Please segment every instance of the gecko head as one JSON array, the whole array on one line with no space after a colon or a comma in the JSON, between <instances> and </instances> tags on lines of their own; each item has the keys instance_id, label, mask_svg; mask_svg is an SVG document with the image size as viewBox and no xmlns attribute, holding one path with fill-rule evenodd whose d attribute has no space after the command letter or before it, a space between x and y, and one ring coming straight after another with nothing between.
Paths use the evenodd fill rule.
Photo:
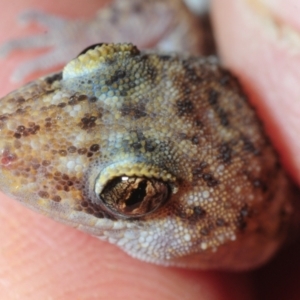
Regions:
<instances>
[{"instance_id":1,"label":"gecko head","mask_svg":"<svg viewBox=\"0 0 300 300\"><path fill-rule=\"evenodd\" d=\"M135 46L128 44L104 44L88 51L66 65L63 72L39 79L1 99L0 104L0 189L29 207L60 221L76 227L118 245L131 255L146 261L168 265L210 268L244 269L260 264L273 254L283 240L286 233L292 209L289 195L290 185L284 173L279 167L277 156L265 136L261 125L233 77L210 60L171 54L159 54L151 52L140 52Z\"/></svg>"}]
</instances>

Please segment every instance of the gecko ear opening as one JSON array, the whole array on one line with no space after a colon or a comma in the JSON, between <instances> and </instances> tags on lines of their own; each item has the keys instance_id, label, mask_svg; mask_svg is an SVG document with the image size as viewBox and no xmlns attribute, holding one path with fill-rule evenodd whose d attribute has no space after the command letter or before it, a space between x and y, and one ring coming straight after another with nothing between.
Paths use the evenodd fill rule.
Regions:
<instances>
[{"instance_id":1,"label":"gecko ear opening","mask_svg":"<svg viewBox=\"0 0 300 300\"><path fill-rule=\"evenodd\" d=\"M109 181L98 196L104 207L115 216L118 216L128 218L145 216L155 211L167 202L171 193L171 188L169 184L157 179L152 178L120 176Z\"/></svg>"}]
</instances>

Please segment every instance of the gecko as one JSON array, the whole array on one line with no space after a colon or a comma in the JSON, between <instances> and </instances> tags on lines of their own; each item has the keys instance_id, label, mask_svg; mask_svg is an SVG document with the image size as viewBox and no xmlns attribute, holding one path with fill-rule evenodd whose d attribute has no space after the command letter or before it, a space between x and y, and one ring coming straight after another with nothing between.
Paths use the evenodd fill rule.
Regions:
<instances>
[{"instance_id":1,"label":"gecko","mask_svg":"<svg viewBox=\"0 0 300 300\"><path fill-rule=\"evenodd\" d=\"M148 262L162 265L206 269L245 270L259 266L270 258L286 240L295 214L293 199L293 185L280 165L278 156L264 132L264 128L235 77L221 66L216 58L158 50L142 50L130 43L102 43L89 48L68 63L61 71L36 80L2 98L0 102L0 190L32 209L63 223L74 227L118 246L131 256Z\"/></svg>"}]
</instances>

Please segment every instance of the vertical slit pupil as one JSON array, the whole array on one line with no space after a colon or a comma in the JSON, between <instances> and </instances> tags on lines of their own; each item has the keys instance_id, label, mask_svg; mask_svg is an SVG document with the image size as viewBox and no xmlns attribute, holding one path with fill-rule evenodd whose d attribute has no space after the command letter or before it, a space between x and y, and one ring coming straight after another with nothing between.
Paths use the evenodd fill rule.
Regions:
<instances>
[{"instance_id":1,"label":"vertical slit pupil","mask_svg":"<svg viewBox=\"0 0 300 300\"><path fill-rule=\"evenodd\" d=\"M144 180L139 183L137 188L133 190L130 196L127 200L126 203L126 207L129 208L127 207L133 208L142 202L146 195L146 188L147 184L146 180Z\"/></svg>"}]
</instances>

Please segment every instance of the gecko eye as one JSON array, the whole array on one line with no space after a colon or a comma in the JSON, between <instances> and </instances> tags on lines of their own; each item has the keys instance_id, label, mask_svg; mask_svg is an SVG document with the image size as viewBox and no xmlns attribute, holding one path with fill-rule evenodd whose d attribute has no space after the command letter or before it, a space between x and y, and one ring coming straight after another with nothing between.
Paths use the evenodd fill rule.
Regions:
<instances>
[{"instance_id":1,"label":"gecko eye","mask_svg":"<svg viewBox=\"0 0 300 300\"><path fill-rule=\"evenodd\" d=\"M105 43L98 43L91 45L87 47L78 54L77 57L79 57L79 56L84 54L88 51L92 49L94 49L99 46L101 46Z\"/></svg>"},{"instance_id":2,"label":"gecko eye","mask_svg":"<svg viewBox=\"0 0 300 300\"><path fill-rule=\"evenodd\" d=\"M169 184L163 182L156 179L152 179L141 177L135 177L121 176L115 178L108 182L100 194L100 198L105 207L114 214L120 215L124 217L136 217L143 216L155 211L164 204L169 197L171 190Z\"/></svg>"}]
</instances>

